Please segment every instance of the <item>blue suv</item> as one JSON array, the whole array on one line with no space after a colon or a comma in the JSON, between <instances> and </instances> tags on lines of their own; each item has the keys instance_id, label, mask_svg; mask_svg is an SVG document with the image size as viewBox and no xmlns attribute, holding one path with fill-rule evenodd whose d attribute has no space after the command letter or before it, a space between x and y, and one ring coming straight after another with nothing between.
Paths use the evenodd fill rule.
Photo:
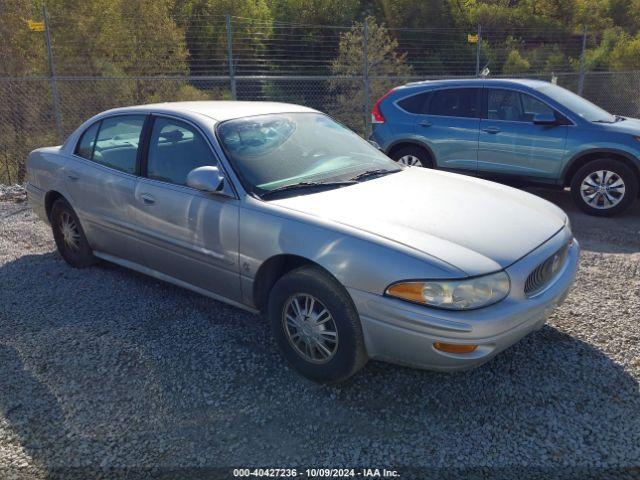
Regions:
<instances>
[{"instance_id":1,"label":"blue suv","mask_svg":"<svg viewBox=\"0 0 640 480\"><path fill-rule=\"evenodd\" d=\"M377 101L372 110L373 131L371 138L389 156L400 163L454 171L501 181L571 188L573 199L580 208L589 214L607 216L622 212L637 199L640 180L640 120L613 115L572 92L551 83L535 80L471 79L417 82L394 88Z\"/></svg>"}]
</instances>

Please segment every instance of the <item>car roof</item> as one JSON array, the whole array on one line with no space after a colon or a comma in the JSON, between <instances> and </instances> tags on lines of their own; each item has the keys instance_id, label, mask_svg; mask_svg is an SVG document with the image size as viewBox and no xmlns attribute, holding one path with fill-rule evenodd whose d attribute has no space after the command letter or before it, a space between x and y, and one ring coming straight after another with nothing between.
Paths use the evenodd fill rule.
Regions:
<instances>
[{"instance_id":1,"label":"car roof","mask_svg":"<svg viewBox=\"0 0 640 480\"><path fill-rule=\"evenodd\" d=\"M150 104L118 108L109 111L109 113L150 113L154 112L161 113L194 113L206 116L215 120L220 121L256 115L279 113L316 112L316 110L299 105L275 102L247 101L186 101L182 102L170 102Z\"/></svg>"},{"instance_id":2,"label":"car roof","mask_svg":"<svg viewBox=\"0 0 640 480\"><path fill-rule=\"evenodd\" d=\"M463 79L453 79L431 80L427 80L407 83L401 87L408 88L421 87L426 86L433 87L448 86L446 87L459 86L473 87L492 86L499 86L520 85L535 89L539 88L546 85L550 85L550 82L540 80L532 79L504 78L465 78Z\"/></svg>"}]
</instances>

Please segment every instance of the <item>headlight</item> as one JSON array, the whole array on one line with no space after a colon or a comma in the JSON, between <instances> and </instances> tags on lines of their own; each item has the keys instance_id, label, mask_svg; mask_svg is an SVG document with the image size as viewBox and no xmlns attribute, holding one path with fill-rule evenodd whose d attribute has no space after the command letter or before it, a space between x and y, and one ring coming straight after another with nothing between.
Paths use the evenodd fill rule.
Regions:
<instances>
[{"instance_id":1,"label":"headlight","mask_svg":"<svg viewBox=\"0 0 640 480\"><path fill-rule=\"evenodd\" d=\"M388 287L385 293L390 296L412 302L439 308L454 310L464 310L481 308L498 302L508 295L510 288L510 281L508 275L504 272L499 272L492 274L474 278L459 280L433 280L404 282L396 283Z\"/></svg>"}]
</instances>

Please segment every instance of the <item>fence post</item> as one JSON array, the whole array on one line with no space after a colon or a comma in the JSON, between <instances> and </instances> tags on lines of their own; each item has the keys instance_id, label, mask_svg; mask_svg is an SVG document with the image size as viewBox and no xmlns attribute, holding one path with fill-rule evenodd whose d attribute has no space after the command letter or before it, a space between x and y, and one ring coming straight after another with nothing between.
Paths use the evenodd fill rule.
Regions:
<instances>
[{"instance_id":1,"label":"fence post","mask_svg":"<svg viewBox=\"0 0 640 480\"><path fill-rule=\"evenodd\" d=\"M63 143L64 139L59 95L52 47L50 31L50 24L47 10L44 4L42 6L42 13L45 26L45 37L51 86L54 115L59 142Z\"/></svg>"},{"instance_id":2,"label":"fence post","mask_svg":"<svg viewBox=\"0 0 640 480\"><path fill-rule=\"evenodd\" d=\"M363 89L364 101L363 103L364 107L365 129L364 133L366 138L368 138L370 133L371 125L370 102L370 95L368 55L368 23L367 18L365 18L363 28Z\"/></svg>"},{"instance_id":3,"label":"fence post","mask_svg":"<svg viewBox=\"0 0 640 480\"><path fill-rule=\"evenodd\" d=\"M226 14L226 22L227 44L227 51L229 71L231 93L233 100L237 99L235 72L233 59L232 42L232 35L231 16L228 14Z\"/></svg>"},{"instance_id":4,"label":"fence post","mask_svg":"<svg viewBox=\"0 0 640 480\"><path fill-rule=\"evenodd\" d=\"M476 70L475 68L476 77L480 77L480 60L481 46L482 34L481 25L482 24L478 23L477 28L477 32L476 55Z\"/></svg>"},{"instance_id":5,"label":"fence post","mask_svg":"<svg viewBox=\"0 0 640 480\"><path fill-rule=\"evenodd\" d=\"M582 96L584 87L586 61L585 56L586 51L587 33L587 28L588 27L584 26L582 40L582 46L580 60L580 68L578 84L578 95Z\"/></svg>"}]
</instances>

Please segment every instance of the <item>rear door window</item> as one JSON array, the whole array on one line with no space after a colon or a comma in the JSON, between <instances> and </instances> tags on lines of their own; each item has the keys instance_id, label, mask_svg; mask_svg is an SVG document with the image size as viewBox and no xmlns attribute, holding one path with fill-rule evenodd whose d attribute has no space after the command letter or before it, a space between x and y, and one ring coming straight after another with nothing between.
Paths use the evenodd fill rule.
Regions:
<instances>
[{"instance_id":1,"label":"rear door window","mask_svg":"<svg viewBox=\"0 0 640 480\"><path fill-rule=\"evenodd\" d=\"M92 126L84 133L76 149L77 154L102 165L127 173L135 174L137 170L137 159L140 140L146 115L121 115L112 117L108 117L95 124L98 130L96 138ZM91 140L93 133L95 140Z\"/></svg>"},{"instance_id":2,"label":"rear door window","mask_svg":"<svg viewBox=\"0 0 640 480\"><path fill-rule=\"evenodd\" d=\"M458 89L448 89L438 90L433 92L429 102L428 111L429 115L472 118L479 118L480 108L480 89L476 88L462 88Z\"/></svg>"}]
</instances>

